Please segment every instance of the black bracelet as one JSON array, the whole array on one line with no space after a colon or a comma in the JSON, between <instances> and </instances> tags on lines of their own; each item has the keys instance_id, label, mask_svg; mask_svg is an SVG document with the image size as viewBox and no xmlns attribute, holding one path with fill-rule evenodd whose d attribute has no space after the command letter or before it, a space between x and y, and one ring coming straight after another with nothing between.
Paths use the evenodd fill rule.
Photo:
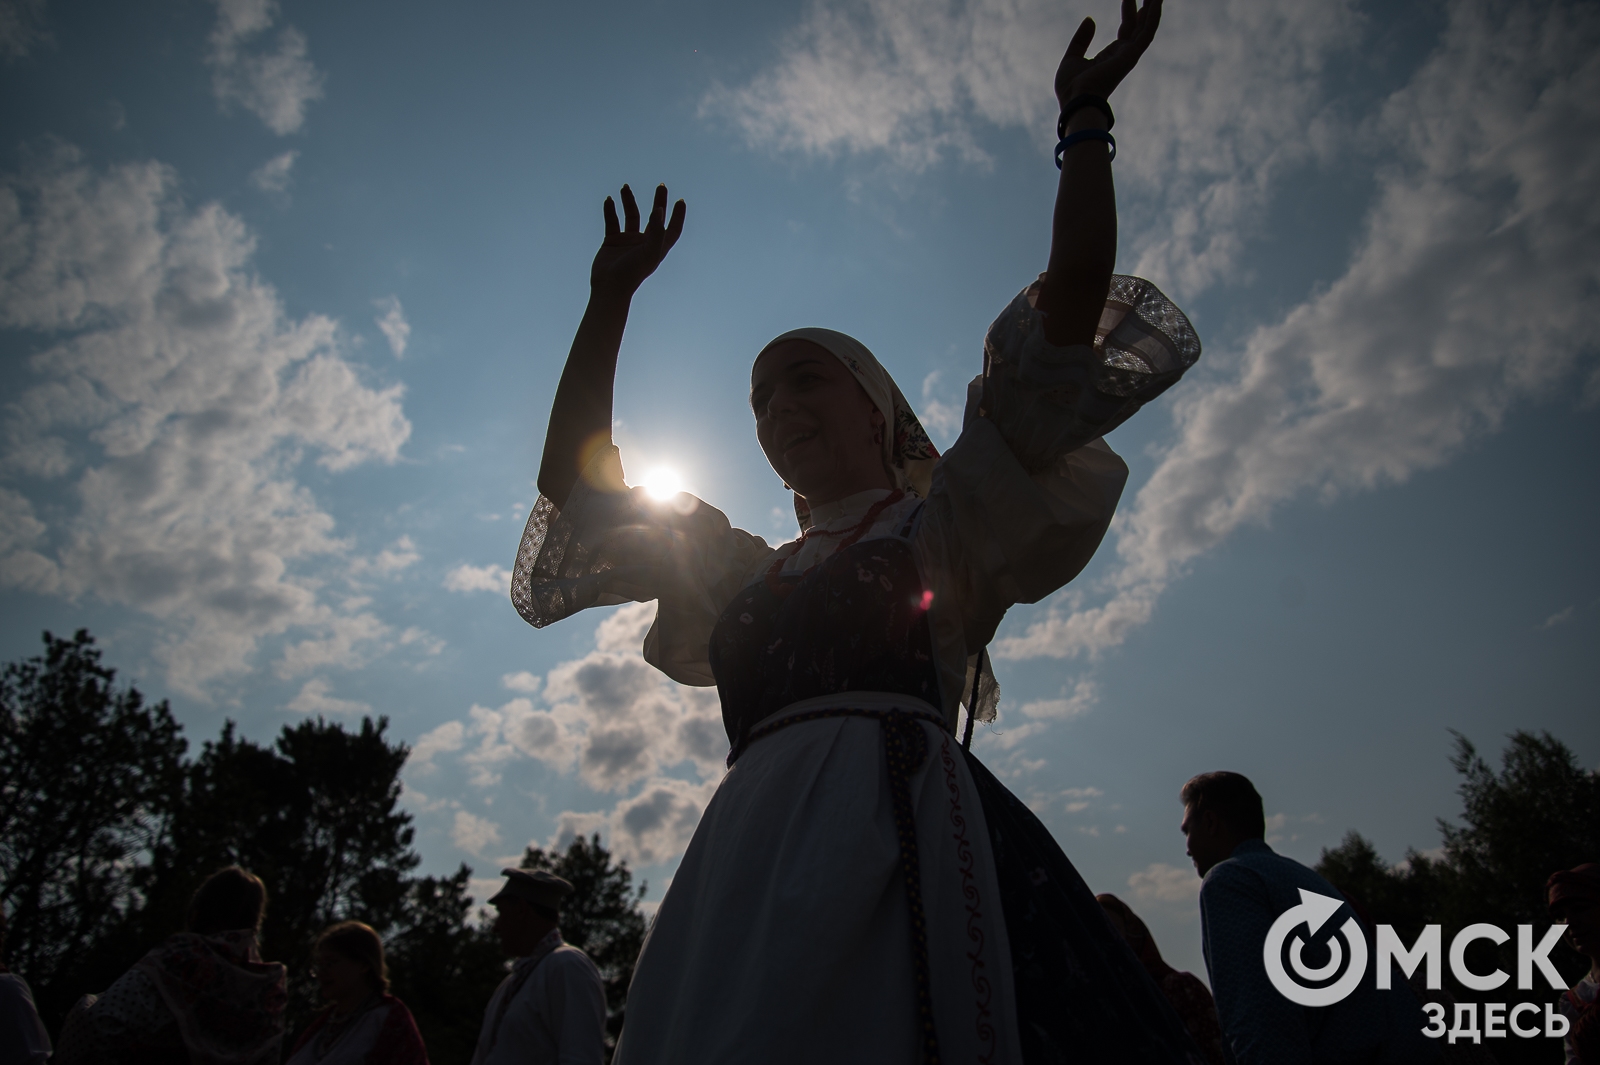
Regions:
<instances>
[{"instance_id":1,"label":"black bracelet","mask_svg":"<svg viewBox=\"0 0 1600 1065\"><path fill-rule=\"evenodd\" d=\"M1078 143L1090 140L1103 141L1109 145L1110 153L1108 161L1114 160L1116 152L1116 142L1114 137L1106 130L1095 128L1088 128L1073 133L1059 141L1055 151L1055 160L1058 170L1062 168L1064 154L1069 148Z\"/></svg>"},{"instance_id":2,"label":"black bracelet","mask_svg":"<svg viewBox=\"0 0 1600 1065\"><path fill-rule=\"evenodd\" d=\"M1105 98L1087 94L1081 94L1068 101L1062 108L1058 122L1058 140L1066 138L1066 127L1072 115L1085 106L1093 107L1102 112L1107 121L1107 131L1114 126L1115 119L1109 104Z\"/></svg>"}]
</instances>

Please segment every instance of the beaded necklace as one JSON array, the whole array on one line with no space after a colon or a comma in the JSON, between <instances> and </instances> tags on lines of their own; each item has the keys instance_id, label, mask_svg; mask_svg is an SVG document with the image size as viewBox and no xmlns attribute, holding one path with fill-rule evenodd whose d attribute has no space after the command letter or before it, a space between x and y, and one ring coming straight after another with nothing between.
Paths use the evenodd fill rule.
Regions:
<instances>
[{"instance_id":1,"label":"beaded necklace","mask_svg":"<svg viewBox=\"0 0 1600 1065\"><path fill-rule=\"evenodd\" d=\"M846 529L827 531L820 531L815 527L805 530L796 542L795 552L776 558L763 579L771 592L780 598L787 597L794 589L798 581L808 575L821 564L820 560L795 577L793 582L779 580L780 574L785 563L800 552L808 538L814 534L819 537L846 536L835 550L835 554L857 542L886 509L905 498L904 490L897 490L868 509L861 521Z\"/></svg>"}]
</instances>

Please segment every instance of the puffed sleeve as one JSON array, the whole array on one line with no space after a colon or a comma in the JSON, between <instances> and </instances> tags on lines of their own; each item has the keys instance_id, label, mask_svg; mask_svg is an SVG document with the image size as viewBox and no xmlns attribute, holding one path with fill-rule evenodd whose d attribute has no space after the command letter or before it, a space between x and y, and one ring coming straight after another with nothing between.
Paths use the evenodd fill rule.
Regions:
<instances>
[{"instance_id":1,"label":"puffed sleeve","mask_svg":"<svg viewBox=\"0 0 1600 1065\"><path fill-rule=\"evenodd\" d=\"M958 610L971 681L972 655L989 642L1010 605L1037 602L1077 576L1097 550L1110 523L1127 478L1127 467L1101 438L1178 380L1200 355L1199 341L1186 317L1149 282L1120 275L1114 278L1094 345L1056 346L1044 337L1044 316L1035 308L1043 275L1019 294L991 326L985 339L984 372L970 384L962 434L940 460L918 539L925 572L937 575L936 601ZM953 647L942 648L941 659L949 658ZM980 707L980 720L993 709Z\"/></svg>"},{"instance_id":2,"label":"puffed sleeve","mask_svg":"<svg viewBox=\"0 0 1600 1065\"><path fill-rule=\"evenodd\" d=\"M644 657L671 678L685 684L707 686L715 683L707 659L711 628L751 571L774 552L761 538L732 527L725 514L686 493L667 501L652 500L642 488L626 488L618 450L609 446L594 456L561 509L541 495L530 515L520 543L513 572L511 599L522 618L539 628L591 606L658 600L657 616L645 640Z\"/></svg>"}]
</instances>

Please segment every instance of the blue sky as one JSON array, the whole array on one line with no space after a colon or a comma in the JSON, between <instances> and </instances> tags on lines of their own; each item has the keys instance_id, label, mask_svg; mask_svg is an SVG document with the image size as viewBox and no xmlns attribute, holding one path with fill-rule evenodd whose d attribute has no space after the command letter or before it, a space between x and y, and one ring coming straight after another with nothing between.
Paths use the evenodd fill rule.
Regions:
<instances>
[{"instance_id":1,"label":"blue sky","mask_svg":"<svg viewBox=\"0 0 1600 1065\"><path fill-rule=\"evenodd\" d=\"M196 744L232 718L259 740L312 712L347 721L380 712L416 751L405 775L425 868L490 875L525 846L598 829L660 896L717 776L723 747L714 693L666 683L636 653L650 607L593 612L540 632L520 622L505 594L556 378L582 307L605 194L664 181L690 204L685 237L635 301L618 384L616 434L630 478L665 465L737 523L776 542L792 533L785 495L757 449L745 399L749 361L768 337L805 323L851 331L876 351L946 445L987 324L1044 263L1053 186L1051 73L1077 17L1114 18L1111 2L832 0L787 5L327 4L233 0L130 4L0 3L0 649L10 661L36 652L39 631L91 628L125 678L172 703ZM1040 605L1014 609L995 642L1003 711L975 748L1042 815L1094 889L1118 892L1148 919L1169 961L1203 973L1176 790L1193 772L1232 767L1258 782L1279 848L1306 861L1358 828L1391 860L1439 845L1435 818L1457 814L1450 729L1496 755L1511 729L1547 729L1599 766L1600 502L1600 258L1600 11L1581 3L1170 2L1160 37L1116 98L1122 271L1149 277L1191 314L1207 348L1198 369L1109 440L1133 469L1114 530L1079 581Z\"/></svg>"}]
</instances>

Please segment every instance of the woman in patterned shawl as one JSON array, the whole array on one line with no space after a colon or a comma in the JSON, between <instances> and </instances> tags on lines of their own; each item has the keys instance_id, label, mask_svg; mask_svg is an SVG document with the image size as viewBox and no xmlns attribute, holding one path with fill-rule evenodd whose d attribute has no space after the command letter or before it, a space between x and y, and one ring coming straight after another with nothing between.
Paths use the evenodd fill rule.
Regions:
<instances>
[{"instance_id":1,"label":"woman in patterned shawl","mask_svg":"<svg viewBox=\"0 0 1600 1065\"><path fill-rule=\"evenodd\" d=\"M256 944L267 897L261 879L235 865L212 874L196 891L190 905L186 931L167 938L99 996L84 996L66 1017L54 1061L59 1065L263 1065L279 1061L287 998L285 966L261 960Z\"/></svg>"},{"instance_id":2,"label":"woman in patterned shawl","mask_svg":"<svg viewBox=\"0 0 1600 1065\"><path fill-rule=\"evenodd\" d=\"M1146 281L1112 275L1116 236L1107 97L1151 42L1161 0L1126 1L1118 40L1090 60L1091 21L1079 28L1057 73L1061 172L1048 268L991 325L959 440L940 457L888 373L861 342L828 329L799 329L772 340L754 361L750 398L759 446L795 497L801 536L774 549L690 495L659 503L627 485L611 436L613 380L630 298L681 235L686 208L658 187L646 226L629 188L622 189L623 218L605 201L606 237L591 270L591 296L553 401L535 505L516 558L511 598L526 621L543 627L590 606L656 600L644 657L680 683L717 686L730 745L729 770L707 807L660 907L635 971L617 1063L853 1063L1203 1062L1177 1017L1042 824L956 741L959 717L989 719L998 695L981 653L1010 605L1037 601L1073 579L1094 553L1109 523L1128 471L1100 438L1177 380L1200 353L1187 319Z\"/></svg>"}]
</instances>

